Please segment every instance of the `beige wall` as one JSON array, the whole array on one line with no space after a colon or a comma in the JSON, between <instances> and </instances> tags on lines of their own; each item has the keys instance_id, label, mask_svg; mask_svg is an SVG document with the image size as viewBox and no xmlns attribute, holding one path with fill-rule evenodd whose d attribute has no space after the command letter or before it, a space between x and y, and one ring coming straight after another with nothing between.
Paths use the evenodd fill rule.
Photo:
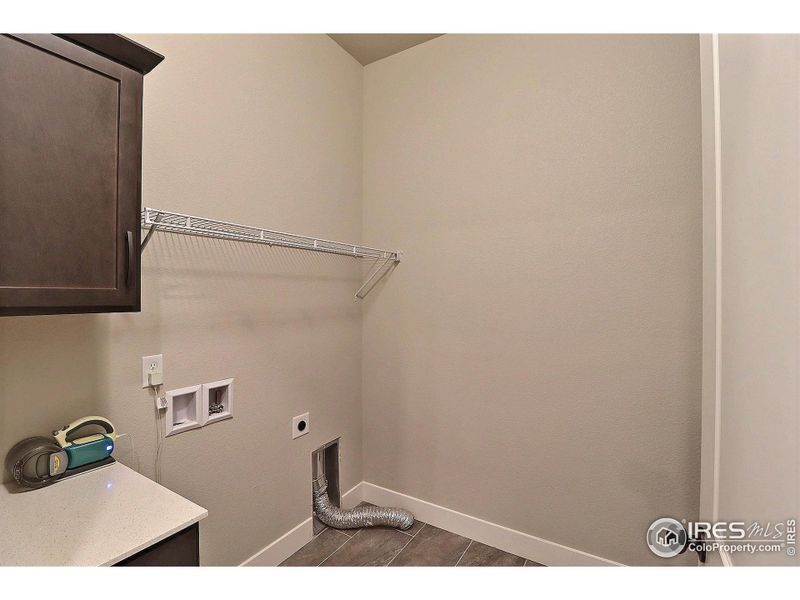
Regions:
<instances>
[{"instance_id":1,"label":"beige wall","mask_svg":"<svg viewBox=\"0 0 800 600\"><path fill-rule=\"evenodd\" d=\"M164 352L167 390L233 376L236 380L235 419L166 439L162 483L210 510L202 526L201 555L205 564L237 564L310 515L310 452L315 446L342 435L342 486L345 490L361 480L361 327L359 306L352 301L360 274L351 259L156 233L143 256L143 311L137 314L0 318L0 455L21 437L42 433L82 415L105 414L134 441L120 440L119 454L145 474L152 477L155 443L153 400L140 386L141 355ZM138 35L134 39L166 55L166 60L145 79L143 205L353 241L360 238L362 67L327 36L206 36ZM290 438L291 416L311 410L312 433L293 442Z\"/></svg>"},{"instance_id":2,"label":"beige wall","mask_svg":"<svg viewBox=\"0 0 800 600\"><path fill-rule=\"evenodd\" d=\"M665 564L645 548L645 529L657 516L698 517L701 317L701 175L699 49L697 36L459 36L447 35L364 68L364 241L406 250L403 263L366 299L363 329L364 479L509 527L627 564ZM693 557L686 555L667 564L692 564Z\"/></svg>"},{"instance_id":3,"label":"beige wall","mask_svg":"<svg viewBox=\"0 0 800 600\"><path fill-rule=\"evenodd\" d=\"M309 516L310 450L342 435L343 491L362 479L623 563L657 563L644 546L644 530L656 515L697 516L700 389L700 144L698 50L697 37L445 36L364 68L326 36L194 36L142 35L133 37L168 57L145 81L143 205L346 240L362 241L407 251L403 263L370 294L362 308L351 299L361 274L349 259L156 233L143 259L143 311L139 314L0 318L0 454L16 441L89 413L106 415L131 437L119 442L122 459L152 477L155 441L152 399L140 386L140 356L164 352L167 389L235 376L236 418L166 440L162 483L209 509L200 543L205 564L237 564ZM292 443L289 433L290 418L310 409L313 432Z\"/></svg>"},{"instance_id":4,"label":"beige wall","mask_svg":"<svg viewBox=\"0 0 800 600\"><path fill-rule=\"evenodd\" d=\"M721 135L721 299L720 378L721 388L719 482L718 506L720 519L756 521L763 525L800 517L800 503L798 379L800 327L798 277L800 214L798 203L799 82L798 35L722 35L719 39L719 75ZM733 564L798 564L798 560L783 553L733 554Z\"/></svg>"}]
</instances>

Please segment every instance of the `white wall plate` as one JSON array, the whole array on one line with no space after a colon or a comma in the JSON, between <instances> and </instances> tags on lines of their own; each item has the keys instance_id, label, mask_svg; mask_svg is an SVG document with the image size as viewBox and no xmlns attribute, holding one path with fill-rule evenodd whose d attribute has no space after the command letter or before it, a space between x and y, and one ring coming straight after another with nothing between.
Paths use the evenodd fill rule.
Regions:
<instances>
[{"instance_id":1,"label":"white wall plate","mask_svg":"<svg viewBox=\"0 0 800 600\"><path fill-rule=\"evenodd\" d=\"M233 417L234 385L234 379L230 378L209 383L202 384L202 397L201 420L202 425L206 425L218 421Z\"/></svg>"},{"instance_id":2,"label":"white wall plate","mask_svg":"<svg viewBox=\"0 0 800 600\"><path fill-rule=\"evenodd\" d=\"M156 355L144 356L142 358L142 388L145 388L163 384L163 354Z\"/></svg>"},{"instance_id":3,"label":"white wall plate","mask_svg":"<svg viewBox=\"0 0 800 600\"><path fill-rule=\"evenodd\" d=\"M307 412L303 414L293 417L292 422L292 439L295 439L310 432L310 414Z\"/></svg>"},{"instance_id":4,"label":"white wall plate","mask_svg":"<svg viewBox=\"0 0 800 600\"><path fill-rule=\"evenodd\" d=\"M201 408L202 404L201 395L201 385L195 385L166 392L167 401L165 431L166 436L168 436L201 427Z\"/></svg>"}]
</instances>

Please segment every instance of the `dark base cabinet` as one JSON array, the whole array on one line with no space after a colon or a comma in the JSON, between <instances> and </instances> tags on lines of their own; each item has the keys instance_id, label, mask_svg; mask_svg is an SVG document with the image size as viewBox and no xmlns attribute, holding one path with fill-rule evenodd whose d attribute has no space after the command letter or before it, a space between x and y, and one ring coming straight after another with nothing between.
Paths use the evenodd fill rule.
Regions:
<instances>
[{"instance_id":1,"label":"dark base cabinet","mask_svg":"<svg viewBox=\"0 0 800 600\"><path fill-rule=\"evenodd\" d=\"M191 526L114 565L114 566L199 566L199 524L195 523Z\"/></svg>"},{"instance_id":2,"label":"dark base cabinet","mask_svg":"<svg viewBox=\"0 0 800 600\"><path fill-rule=\"evenodd\" d=\"M140 311L140 237L143 74L163 57L119 35L101 35L0 34L0 315Z\"/></svg>"}]
</instances>

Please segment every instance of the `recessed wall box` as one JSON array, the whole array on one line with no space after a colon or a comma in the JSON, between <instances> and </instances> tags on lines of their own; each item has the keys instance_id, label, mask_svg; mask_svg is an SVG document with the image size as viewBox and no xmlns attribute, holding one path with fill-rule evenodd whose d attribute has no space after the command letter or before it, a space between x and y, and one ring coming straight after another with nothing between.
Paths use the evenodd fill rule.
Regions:
<instances>
[{"instance_id":1,"label":"recessed wall box","mask_svg":"<svg viewBox=\"0 0 800 600\"><path fill-rule=\"evenodd\" d=\"M202 385L202 425L233 417L234 379L230 378L214 382L208 383Z\"/></svg>"},{"instance_id":2,"label":"recessed wall box","mask_svg":"<svg viewBox=\"0 0 800 600\"><path fill-rule=\"evenodd\" d=\"M168 436L201 427L202 423L201 416L202 401L201 396L201 386L197 385L166 392L167 401L165 431Z\"/></svg>"},{"instance_id":3,"label":"recessed wall box","mask_svg":"<svg viewBox=\"0 0 800 600\"><path fill-rule=\"evenodd\" d=\"M315 536L327 527L314 515L314 505L313 501L314 489L314 481L321 477L325 477L328 484L328 489L327 491L330 502L336 506L341 508L341 492L339 480L339 437L312 452L312 498L313 532Z\"/></svg>"}]
</instances>

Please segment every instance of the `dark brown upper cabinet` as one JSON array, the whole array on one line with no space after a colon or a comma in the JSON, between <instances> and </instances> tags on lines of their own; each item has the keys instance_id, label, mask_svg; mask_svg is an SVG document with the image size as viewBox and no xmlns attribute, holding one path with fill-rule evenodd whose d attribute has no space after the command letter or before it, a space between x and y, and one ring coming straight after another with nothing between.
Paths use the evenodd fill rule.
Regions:
<instances>
[{"instance_id":1,"label":"dark brown upper cabinet","mask_svg":"<svg viewBox=\"0 0 800 600\"><path fill-rule=\"evenodd\" d=\"M142 99L143 76L164 57L122 36L107 34L0 35L0 315L140 311L140 233Z\"/></svg>"}]
</instances>

